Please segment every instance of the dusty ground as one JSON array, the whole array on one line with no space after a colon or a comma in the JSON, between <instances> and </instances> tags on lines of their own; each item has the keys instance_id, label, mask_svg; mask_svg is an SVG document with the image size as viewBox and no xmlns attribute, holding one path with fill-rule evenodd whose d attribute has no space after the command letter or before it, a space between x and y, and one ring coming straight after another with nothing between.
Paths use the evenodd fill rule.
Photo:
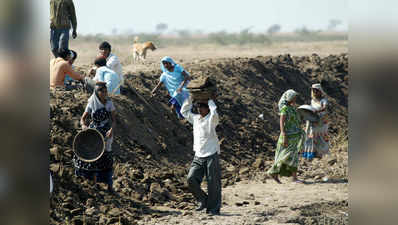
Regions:
<instances>
[{"instance_id":1,"label":"dusty ground","mask_svg":"<svg viewBox=\"0 0 398 225\"><path fill-rule=\"evenodd\" d=\"M325 50L322 57L317 55L295 56L296 51L290 55L260 56L260 50L237 51L232 48L223 52L216 51L218 56L213 58L208 51L202 55L200 50L185 49L169 52L155 51L145 64L132 65L122 56L126 80L123 95L112 97L118 113L113 149L115 153L114 185L117 195L107 194L103 185L98 190L89 182L74 176L71 162L73 137L80 129L78 121L87 102L89 95L80 91L50 93L50 130L49 134L50 168L53 174L55 188L50 203L50 224L177 224L264 224L292 223L301 224L348 224L348 141L347 137L348 115L348 93L349 79L347 54L330 55ZM221 161L224 204L221 217L211 217L191 211L196 206L193 197L187 190L186 177L192 156L192 127L184 121L178 121L166 104L168 99L164 89L154 98L149 98L151 89L155 86L160 75L159 60L163 54L172 56L188 70L192 76L209 75L216 79L220 94L216 102L222 120L216 131L221 141ZM272 164L276 140L279 133L278 116L276 112L276 102L286 89L293 88L300 93L299 104L308 103L310 98L309 86L321 81L331 104L330 117L333 122L330 128L332 140L332 154L325 159L300 163L299 178L305 180L308 184L293 184L285 180L282 186L264 178L264 173ZM89 60L84 61L85 56L95 57L97 52L80 46L77 69L85 73L90 66ZM258 114L264 114L264 121L258 118Z\"/></svg>"},{"instance_id":2,"label":"dusty ground","mask_svg":"<svg viewBox=\"0 0 398 225\"><path fill-rule=\"evenodd\" d=\"M306 184L299 184L293 183L288 179L281 179L284 184L280 185L270 180L264 182L250 180L236 183L223 189L223 205L220 216L213 216L207 215L204 211L200 212L189 210L177 210L165 207L155 207L157 209L165 212L165 216L158 218L147 216L137 224L182 224L186 225L197 224L219 225L264 224L348 224L348 184L346 180L342 179L337 179L326 182L319 182L308 179Z\"/></svg>"}]
</instances>

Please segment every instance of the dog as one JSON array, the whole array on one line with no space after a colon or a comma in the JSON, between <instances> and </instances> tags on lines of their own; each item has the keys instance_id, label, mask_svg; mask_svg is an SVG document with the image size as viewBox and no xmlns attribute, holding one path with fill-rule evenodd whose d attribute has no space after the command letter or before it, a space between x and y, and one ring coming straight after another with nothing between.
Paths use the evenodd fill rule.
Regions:
<instances>
[{"instance_id":1,"label":"dog","mask_svg":"<svg viewBox=\"0 0 398 225\"><path fill-rule=\"evenodd\" d=\"M152 51L156 50L156 46L150 41L142 43L138 43L138 37L139 36L135 37L133 45L133 61L136 61L141 60L142 62L144 61L146 57L146 53L148 49L152 50Z\"/></svg>"}]
</instances>

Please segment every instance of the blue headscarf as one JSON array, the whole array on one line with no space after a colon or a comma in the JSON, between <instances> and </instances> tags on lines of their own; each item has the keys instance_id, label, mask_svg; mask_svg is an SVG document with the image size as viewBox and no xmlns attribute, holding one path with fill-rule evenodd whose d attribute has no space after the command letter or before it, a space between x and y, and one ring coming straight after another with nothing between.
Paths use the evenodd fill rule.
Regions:
<instances>
[{"instance_id":1,"label":"blue headscarf","mask_svg":"<svg viewBox=\"0 0 398 225\"><path fill-rule=\"evenodd\" d=\"M170 73L170 71L169 71L164 67L163 63L164 61L168 62L174 67L178 66L180 65L176 64L172 58L168 56L166 56L162 58L160 64L161 64L161 68L162 72L166 73Z\"/></svg>"},{"instance_id":2,"label":"blue headscarf","mask_svg":"<svg viewBox=\"0 0 398 225\"><path fill-rule=\"evenodd\" d=\"M181 73L184 71L189 75L190 74L186 71L185 71L183 67L178 64L176 64L174 60L170 57L166 56L162 58L160 63L161 65L162 74L159 81L164 82L164 83L171 97L176 99L179 104L182 105L185 99L189 96L189 92L186 88L187 82L183 88L181 93L177 93L176 91L179 86L180 86L181 82L183 82L184 78ZM165 68L163 64L165 61L170 63L174 68L173 72L170 71Z\"/></svg>"}]
</instances>

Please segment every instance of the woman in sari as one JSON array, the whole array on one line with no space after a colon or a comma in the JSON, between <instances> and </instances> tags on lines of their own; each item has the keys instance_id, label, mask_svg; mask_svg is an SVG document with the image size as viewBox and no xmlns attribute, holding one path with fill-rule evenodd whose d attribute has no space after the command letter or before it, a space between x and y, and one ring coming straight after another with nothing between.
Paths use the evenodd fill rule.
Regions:
<instances>
[{"instance_id":1,"label":"woman in sari","mask_svg":"<svg viewBox=\"0 0 398 225\"><path fill-rule=\"evenodd\" d=\"M325 93L322 88L320 84L313 84L311 88L311 105L320 118L320 122L313 122L307 121L305 130L306 132L306 140L304 144L304 148L303 157L311 161L314 157L320 158L329 153L328 125L328 119L326 110L328 102L325 96Z\"/></svg>"},{"instance_id":2,"label":"woman in sari","mask_svg":"<svg viewBox=\"0 0 398 225\"><path fill-rule=\"evenodd\" d=\"M112 150L113 134L115 127L115 123L116 113L115 108L112 102L108 97L106 83L102 82L97 82L95 86L95 90L91 97L88 99L88 103L80 121L83 130L88 127L96 129L102 134L106 141L105 144L105 151L99 159L93 162L85 162L81 160L75 155L73 160L76 171L76 175L81 176L94 181L94 183L101 182L108 184L108 191L112 193L114 188L112 188L113 182L112 178L113 174L113 163ZM86 119L89 114L93 121L87 127Z\"/></svg>"},{"instance_id":3,"label":"woman in sari","mask_svg":"<svg viewBox=\"0 0 398 225\"><path fill-rule=\"evenodd\" d=\"M302 148L303 131L300 127L301 120L295 108L295 104L298 93L291 89L285 92L282 96L278 104L278 106L280 113L280 128L281 132L278 140L275 155L275 160L273 165L267 172L277 183L281 183L278 176L292 176L292 181L297 182L302 182L297 179L297 172L299 160L299 152Z\"/></svg>"}]
</instances>

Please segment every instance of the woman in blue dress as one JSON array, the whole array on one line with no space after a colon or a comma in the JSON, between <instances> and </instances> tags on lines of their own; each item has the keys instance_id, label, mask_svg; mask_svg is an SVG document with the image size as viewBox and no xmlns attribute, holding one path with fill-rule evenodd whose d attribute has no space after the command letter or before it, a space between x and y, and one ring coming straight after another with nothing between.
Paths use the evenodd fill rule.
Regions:
<instances>
[{"instance_id":1,"label":"woman in blue dress","mask_svg":"<svg viewBox=\"0 0 398 225\"><path fill-rule=\"evenodd\" d=\"M175 63L173 59L167 56L161 59L161 66L162 74L160 77L159 83L157 85L152 91L152 98L156 93L156 92L161 85L164 84L170 96L169 104L171 104L171 108L176 111L178 118L180 119L184 118L180 112L183 101L189 97L189 93L186 86L191 78L181 65Z\"/></svg>"}]
</instances>

